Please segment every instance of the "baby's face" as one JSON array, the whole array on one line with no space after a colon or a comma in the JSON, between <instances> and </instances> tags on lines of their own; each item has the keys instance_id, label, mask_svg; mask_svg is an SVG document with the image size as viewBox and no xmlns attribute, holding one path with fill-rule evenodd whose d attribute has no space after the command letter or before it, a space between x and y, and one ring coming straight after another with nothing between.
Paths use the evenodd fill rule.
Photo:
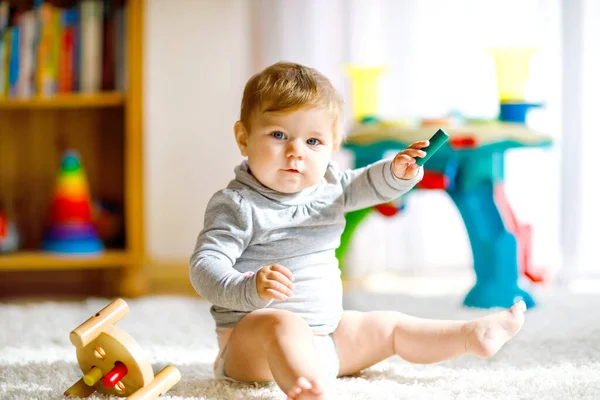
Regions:
<instances>
[{"instance_id":1,"label":"baby's face","mask_svg":"<svg viewBox=\"0 0 600 400\"><path fill-rule=\"evenodd\" d=\"M282 112L265 112L253 118L247 138L247 146L246 150L250 169L253 176L264 185L274 190L284 193L295 193L318 183L324 175L333 152L334 125L331 113L324 109L318 108L302 108L294 111Z\"/></svg>"}]
</instances>

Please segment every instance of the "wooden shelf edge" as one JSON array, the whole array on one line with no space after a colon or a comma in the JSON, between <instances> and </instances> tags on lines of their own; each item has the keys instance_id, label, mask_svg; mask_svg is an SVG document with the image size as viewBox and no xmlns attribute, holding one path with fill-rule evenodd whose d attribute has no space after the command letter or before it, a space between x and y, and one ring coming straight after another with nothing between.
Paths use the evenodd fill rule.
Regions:
<instances>
[{"instance_id":1,"label":"wooden shelf edge","mask_svg":"<svg viewBox=\"0 0 600 400\"><path fill-rule=\"evenodd\" d=\"M47 109L74 108L97 108L116 107L124 105L126 97L124 93L118 92L100 92L96 93L80 93L60 94L53 96L44 97L36 96L29 98L17 99L19 98L0 98L0 110L10 110Z\"/></svg>"},{"instance_id":2,"label":"wooden shelf edge","mask_svg":"<svg viewBox=\"0 0 600 400\"><path fill-rule=\"evenodd\" d=\"M110 250L98 255L83 256L69 255L57 255L50 253L32 251L28 251L4 254L0 254L0 271L52 270L78 269L114 268L125 267L133 262L133 258L126 250Z\"/></svg>"}]
</instances>

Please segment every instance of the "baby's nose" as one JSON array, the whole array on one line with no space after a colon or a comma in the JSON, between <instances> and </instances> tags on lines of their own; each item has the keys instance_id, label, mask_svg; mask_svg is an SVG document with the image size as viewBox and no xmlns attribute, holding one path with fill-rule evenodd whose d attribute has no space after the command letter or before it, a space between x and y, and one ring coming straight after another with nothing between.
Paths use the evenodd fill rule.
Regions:
<instances>
[{"instance_id":1,"label":"baby's nose","mask_svg":"<svg viewBox=\"0 0 600 400\"><path fill-rule=\"evenodd\" d=\"M288 157L292 157L300 159L304 158L303 157L303 152L301 146L293 141L290 141L287 147L286 152L286 156Z\"/></svg>"}]
</instances>

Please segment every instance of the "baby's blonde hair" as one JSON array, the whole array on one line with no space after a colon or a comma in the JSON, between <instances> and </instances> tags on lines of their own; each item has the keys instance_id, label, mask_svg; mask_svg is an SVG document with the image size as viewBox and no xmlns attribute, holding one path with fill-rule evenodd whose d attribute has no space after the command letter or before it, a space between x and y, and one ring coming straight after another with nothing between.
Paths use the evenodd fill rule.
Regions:
<instances>
[{"instance_id":1,"label":"baby's blonde hair","mask_svg":"<svg viewBox=\"0 0 600 400\"><path fill-rule=\"evenodd\" d=\"M266 112L291 111L305 107L324 107L332 114L334 148L338 147L343 139L343 100L331 82L323 75L315 69L291 62L278 62L261 71L250 78L245 87L241 104L240 120L246 129L249 130L251 119L258 113Z\"/></svg>"}]
</instances>

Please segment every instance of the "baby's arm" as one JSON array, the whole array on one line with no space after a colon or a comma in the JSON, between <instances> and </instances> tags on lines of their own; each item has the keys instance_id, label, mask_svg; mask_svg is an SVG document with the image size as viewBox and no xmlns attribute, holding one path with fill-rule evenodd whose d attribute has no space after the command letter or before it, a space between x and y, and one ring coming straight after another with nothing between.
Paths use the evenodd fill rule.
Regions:
<instances>
[{"instance_id":1,"label":"baby's arm","mask_svg":"<svg viewBox=\"0 0 600 400\"><path fill-rule=\"evenodd\" d=\"M364 167L346 171L340 175L340 181L344 190L345 212L361 209L390 201L410 191L423 177L423 168L419 167L415 176L411 179L401 179L396 176L393 171L393 164L391 160L383 160Z\"/></svg>"},{"instance_id":2,"label":"baby's arm","mask_svg":"<svg viewBox=\"0 0 600 400\"><path fill-rule=\"evenodd\" d=\"M223 190L216 193L209 202L205 214L204 228L198 236L196 246L190 260L190 280L192 285L199 294L213 304L218 306L241 311L252 311L266 306L272 301L261 299L258 294L255 274L238 272L233 266L250 241L252 230L252 216L250 208L243 198L234 190Z\"/></svg>"}]
</instances>

